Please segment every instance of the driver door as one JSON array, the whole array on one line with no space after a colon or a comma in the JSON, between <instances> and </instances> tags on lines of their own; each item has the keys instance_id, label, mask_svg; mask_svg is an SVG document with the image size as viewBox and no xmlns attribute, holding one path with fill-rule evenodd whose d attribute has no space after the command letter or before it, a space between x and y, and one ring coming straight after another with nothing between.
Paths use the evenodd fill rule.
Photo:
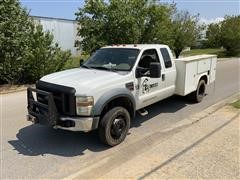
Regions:
<instances>
[{"instance_id":1,"label":"driver door","mask_svg":"<svg viewBox=\"0 0 240 180\"><path fill-rule=\"evenodd\" d=\"M136 93L137 105L137 109L139 109L154 103L160 100L161 98L161 92L164 90L165 86L164 79L161 78L163 77L157 78L151 78L150 75L150 63L152 62L156 62L160 63L158 53L156 49L149 49L144 51L139 61L138 66L139 67L143 70L142 73L142 77L138 78L136 78L137 89Z\"/></svg>"}]
</instances>

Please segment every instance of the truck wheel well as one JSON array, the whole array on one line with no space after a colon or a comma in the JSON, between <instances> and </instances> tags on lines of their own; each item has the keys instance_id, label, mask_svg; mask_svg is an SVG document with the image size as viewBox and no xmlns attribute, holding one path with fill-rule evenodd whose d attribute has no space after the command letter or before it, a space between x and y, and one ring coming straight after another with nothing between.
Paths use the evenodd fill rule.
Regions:
<instances>
[{"instance_id":1,"label":"truck wheel well","mask_svg":"<svg viewBox=\"0 0 240 180\"><path fill-rule=\"evenodd\" d=\"M199 81L204 80L206 84L208 83L208 79L206 75L205 75L201 77Z\"/></svg>"},{"instance_id":2,"label":"truck wheel well","mask_svg":"<svg viewBox=\"0 0 240 180\"><path fill-rule=\"evenodd\" d=\"M134 107L133 104L129 98L125 97L118 97L114 99L107 103L104 107L101 113L100 118L101 119L107 112L115 107L116 107L120 106L125 108L129 113L131 118L133 118L135 113Z\"/></svg>"}]
</instances>

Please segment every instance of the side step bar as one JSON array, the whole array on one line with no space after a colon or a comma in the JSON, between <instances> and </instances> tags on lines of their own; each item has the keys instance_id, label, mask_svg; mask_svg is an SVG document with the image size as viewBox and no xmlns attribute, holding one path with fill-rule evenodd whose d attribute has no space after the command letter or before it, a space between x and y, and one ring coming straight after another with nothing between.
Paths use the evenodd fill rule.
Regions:
<instances>
[{"instance_id":1,"label":"side step bar","mask_svg":"<svg viewBox=\"0 0 240 180\"><path fill-rule=\"evenodd\" d=\"M145 109L143 108L137 111L141 116L145 116L148 115L148 111Z\"/></svg>"}]
</instances>

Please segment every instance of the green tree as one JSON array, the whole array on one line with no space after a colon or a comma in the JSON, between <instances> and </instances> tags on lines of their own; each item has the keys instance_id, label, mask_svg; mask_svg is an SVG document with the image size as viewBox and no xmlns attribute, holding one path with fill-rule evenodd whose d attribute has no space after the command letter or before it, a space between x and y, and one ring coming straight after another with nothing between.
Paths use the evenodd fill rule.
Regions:
<instances>
[{"instance_id":1,"label":"green tree","mask_svg":"<svg viewBox=\"0 0 240 180\"><path fill-rule=\"evenodd\" d=\"M206 30L207 45L208 47L215 48L221 47L221 27L219 23L213 23L209 25L208 24L207 32Z\"/></svg>"},{"instance_id":2,"label":"green tree","mask_svg":"<svg viewBox=\"0 0 240 180\"><path fill-rule=\"evenodd\" d=\"M28 47L29 49L27 50L26 57L27 62L24 64L23 75L22 81L29 82L33 82L45 75L54 72L62 70L65 64L70 58L70 52L66 52L62 51L58 45L53 43L53 35L48 32L44 32L42 26L40 25L32 25L32 33L29 34L30 42L29 40Z\"/></svg>"},{"instance_id":3,"label":"green tree","mask_svg":"<svg viewBox=\"0 0 240 180\"><path fill-rule=\"evenodd\" d=\"M173 35L172 19L171 18L174 12L176 11L175 4L168 5L166 4L150 3L147 9L147 13L145 19L144 27L144 31L142 35L142 39L140 43L149 43L168 44L171 48L173 45L174 41L172 37Z\"/></svg>"},{"instance_id":4,"label":"green tree","mask_svg":"<svg viewBox=\"0 0 240 180\"><path fill-rule=\"evenodd\" d=\"M77 42L76 45L81 47L83 51L90 52L91 52L106 44L107 43L105 39L105 25L107 20L106 17L107 6L104 0L91 0L87 1L85 0L85 4L84 7L79 9L79 12L76 13L77 18L78 22L80 28L78 28L78 35L82 37L83 38L82 40Z\"/></svg>"},{"instance_id":5,"label":"green tree","mask_svg":"<svg viewBox=\"0 0 240 180\"><path fill-rule=\"evenodd\" d=\"M175 54L176 58L178 58L184 48L187 47L194 45L199 37L200 37L200 33L202 29L202 27L198 25L198 16L192 16L186 11L181 11L179 12L178 12L174 15L172 24L173 26L173 36L172 36L174 41L173 46L172 48Z\"/></svg>"},{"instance_id":6,"label":"green tree","mask_svg":"<svg viewBox=\"0 0 240 180\"><path fill-rule=\"evenodd\" d=\"M155 43L163 43L170 44L174 41L171 41L171 17L173 10L173 6L165 4L161 4L154 0L111 0L107 1L101 0L86 0L84 7L79 9L79 10L76 14L80 27L78 31L79 35L84 38L79 42L79 46L86 52L91 52L95 50L104 45L114 44Z\"/></svg>"},{"instance_id":7,"label":"green tree","mask_svg":"<svg viewBox=\"0 0 240 180\"><path fill-rule=\"evenodd\" d=\"M222 21L220 25L221 27L221 32L220 37L221 45L227 50L227 54L230 55L239 55L240 53L240 15L238 16L226 16L223 22Z\"/></svg>"},{"instance_id":8,"label":"green tree","mask_svg":"<svg viewBox=\"0 0 240 180\"><path fill-rule=\"evenodd\" d=\"M10 83L33 82L42 76L48 73L53 72L62 68L65 62L69 57L71 53L61 51L57 44L53 44L53 36L48 32L44 33L40 24L36 25L33 21L29 16L27 10L21 7L19 1L15 0L10 0L6 1L1 1L0 4L0 49L0 82L4 83L5 82Z\"/></svg>"},{"instance_id":9,"label":"green tree","mask_svg":"<svg viewBox=\"0 0 240 180\"><path fill-rule=\"evenodd\" d=\"M110 0L108 5L107 6L106 21L105 25L106 31L105 35L107 44L121 44L126 43L124 44L135 43L139 43L140 40L142 36L144 29L144 23L147 12L147 1L145 0Z\"/></svg>"}]
</instances>

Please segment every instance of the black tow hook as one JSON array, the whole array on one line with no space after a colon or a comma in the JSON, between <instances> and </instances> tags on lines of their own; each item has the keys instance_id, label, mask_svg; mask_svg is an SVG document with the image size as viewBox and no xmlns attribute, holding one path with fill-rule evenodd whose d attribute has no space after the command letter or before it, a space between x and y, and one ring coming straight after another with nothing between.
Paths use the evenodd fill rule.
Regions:
<instances>
[{"instance_id":1,"label":"black tow hook","mask_svg":"<svg viewBox=\"0 0 240 180\"><path fill-rule=\"evenodd\" d=\"M38 120L36 117L35 117L29 114L26 116L27 121L30 121L35 124L40 122Z\"/></svg>"},{"instance_id":2,"label":"black tow hook","mask_svg":"<svg viewBox=\"0 0 240 180\"><path fill-rule=\"evenodd\" d=\"M67 120L63 121L60 120L58 123L59 126L68 128L71 127L75 127L75 122L71 120Z\"/></svg>"}]
</instances>

